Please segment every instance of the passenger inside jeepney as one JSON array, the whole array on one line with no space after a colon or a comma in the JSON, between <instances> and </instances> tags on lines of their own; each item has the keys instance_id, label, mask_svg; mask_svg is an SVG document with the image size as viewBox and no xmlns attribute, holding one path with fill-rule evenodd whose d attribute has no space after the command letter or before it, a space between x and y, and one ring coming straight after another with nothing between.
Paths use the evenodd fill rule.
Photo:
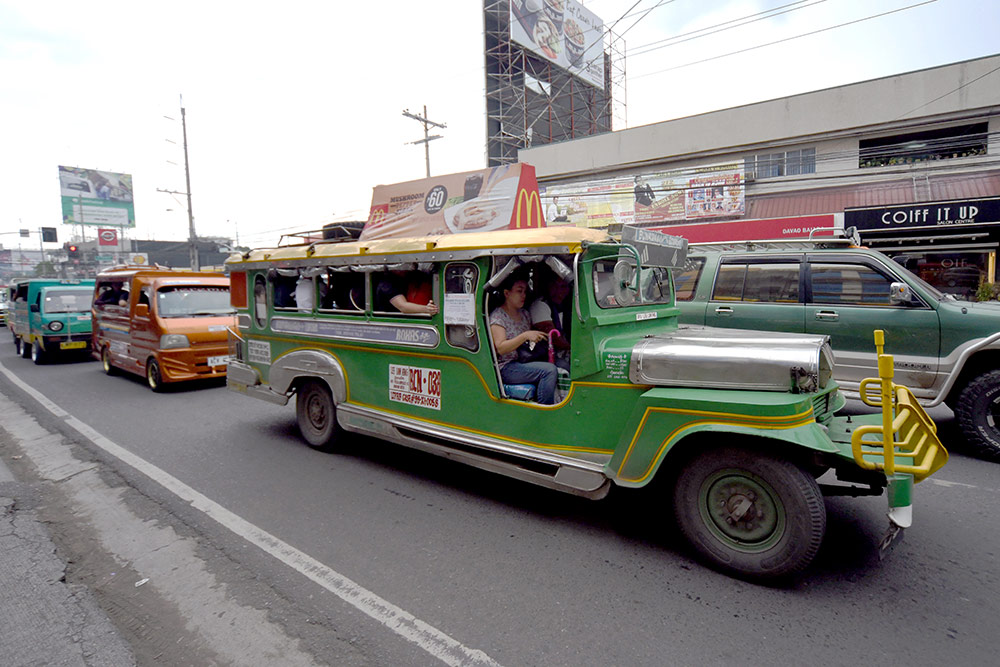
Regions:
<instances>
[{"instance_id":1,"label":"passenger inside jeepney","mask_svg":"<svg viewBox=\"0 0 1000 667\"><path fill-rule=\"evenodd\" d=\"M121 296L123 292L121 283L110 283L101 286L98 296L94 303L96 307L103 308L109 305L120 305Z\"/></svg>"},{"instance_id":2,"label":"passenger inside jeepney","mask_svg":"<svg viewBox=\"0 0 1000 667\"><path fill-rule=\"evenodd\" d=\"M535 385L535 400L542 404L554 404L558 372L555 365L546 361L531 359L540 343L547 340L547 334L532 328L529 312L524 308L528 290L527 274L520 270L515 270L501 283L500 292L504 298L502 304L491 312L489 320L492 341L496 352L501 379L505 385L515 385L528 384Z\"/></svg>"},{"instance_id":3,"label":"passenger inside jeepney","mask_svg":"<svg viewBox=\"0 0 1000 667\"><path fill-rule=\"evenodd\" d=\"M533 301L529 310L532 327L546 334L555 331L550 337L554 351L555 364L566 372L570 370L569 356L571 319L569 309L570 299L567 298L570 293L570 286L568 282L557 275L545 265L536 273L535 282L540 284L541 295Z\"/></svg>"},{"instance_id":4,"label":"passenger inside jeepney","mask_svg":"<svg viewBox=\"0 0 1000 667\"><path fill-rule=\"evenodd\" d=\"M422 314L433 315L438 313L439 307L433 302L432 285L430 277L421 271L391 270L380 275L374 294L374 310L380 312L400 312L406 314Z\"/></svg>"}]
</instances>

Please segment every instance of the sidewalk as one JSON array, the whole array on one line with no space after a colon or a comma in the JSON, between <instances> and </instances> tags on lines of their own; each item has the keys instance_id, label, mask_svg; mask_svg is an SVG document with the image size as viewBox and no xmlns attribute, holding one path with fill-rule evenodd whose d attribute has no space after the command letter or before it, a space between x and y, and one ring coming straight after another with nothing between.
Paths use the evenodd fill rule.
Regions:
<instances>
[{"instance_id":1,"label":"sidewalk","mask_svg":"<svg viewBox=\"0 0 1000 667\"><path fill-rule=\"evenodd\" d=\"M100 608L87 588L68 584L64 580L65 564L60 559L44 525L30 508L35 494L30 486L16 480L4 462L0 459L0 663L13 666L44 665L84 665L123 666L136 664L132 651Z\"/></svg>"}]
</instances>

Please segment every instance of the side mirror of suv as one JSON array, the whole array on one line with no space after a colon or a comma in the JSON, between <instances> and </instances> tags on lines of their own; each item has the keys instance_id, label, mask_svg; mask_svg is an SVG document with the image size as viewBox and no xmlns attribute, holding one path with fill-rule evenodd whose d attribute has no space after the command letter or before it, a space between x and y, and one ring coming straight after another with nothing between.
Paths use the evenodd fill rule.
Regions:
<instances>
[{"instance_id":1,"label":"side mirror of suv","mask_svg":"<svg viewBox=\"0 0 1000 667\"><path fill-rule=\"evenodd\" d=\"M908 305L912 302L913 296L909 285L903 282L894 282L890 284L890 302L894 305Z\"/></svg>"}]
</instances>

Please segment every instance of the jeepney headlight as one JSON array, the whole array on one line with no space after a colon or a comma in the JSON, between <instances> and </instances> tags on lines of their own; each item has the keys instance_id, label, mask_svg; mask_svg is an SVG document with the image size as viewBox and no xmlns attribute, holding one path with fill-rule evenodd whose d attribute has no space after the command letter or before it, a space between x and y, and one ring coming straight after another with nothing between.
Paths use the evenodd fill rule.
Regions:
<instances>
[{"instance_id":1,"label":"jeepney headlight","mask_svg":"<svg viewBox=\"0 0 1000 667\"><path fill-rule=\"evenodd\" d=\"M186 335L180 334L163 334L160 339L160 349L173 349L190 347L189 341Z\"/></svg>"},{"instance_id":2,"label":"jeepney headlight","mask_svg":"<svg viewBox=\"0 0 1000 667\"><path fill-rule=\"evenodd\" d=\"M63 323L60 321L53 321L48 323L47 327L50 331L57 332L63 330Z\"/></svg>"}]
</instances>

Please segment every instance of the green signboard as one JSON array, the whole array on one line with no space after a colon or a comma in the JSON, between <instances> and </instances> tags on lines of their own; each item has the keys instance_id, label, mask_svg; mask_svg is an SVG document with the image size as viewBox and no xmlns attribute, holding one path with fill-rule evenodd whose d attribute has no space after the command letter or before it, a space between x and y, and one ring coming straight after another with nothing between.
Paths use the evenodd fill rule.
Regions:
<instances>
[{"instance_id":1,"label":"green signboard","mask_svg":"<svg viewBox=\"0 0 1000 667\"><path fill-rule=\"evenodd\" d=\"M59 171L63 218L63 224L76 224L106 227L135 227L135 220L132 178L131 174L123 174L87 169L59 166Z\"/></svg>"}]
</instances>

